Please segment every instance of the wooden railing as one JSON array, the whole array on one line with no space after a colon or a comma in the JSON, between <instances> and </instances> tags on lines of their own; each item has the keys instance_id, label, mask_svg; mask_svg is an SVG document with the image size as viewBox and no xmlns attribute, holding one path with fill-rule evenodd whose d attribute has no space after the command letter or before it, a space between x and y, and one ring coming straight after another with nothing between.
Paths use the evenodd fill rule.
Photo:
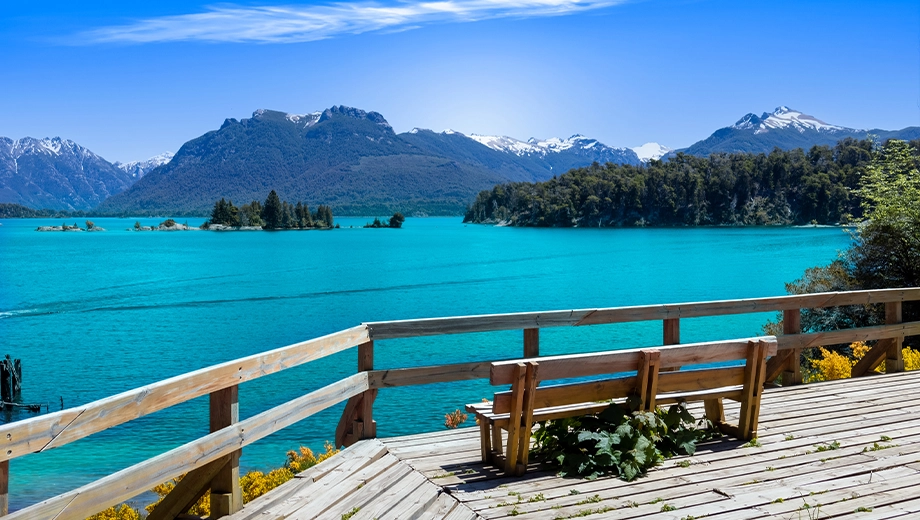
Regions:
<instances>
[{"instance_id":1,"label":"wooden railing","mask_svg":"<svg viewBox=\"0 0 920 520\"><path fill-rule=\"evenodd\" d=\"M240 448L343 401L348 401L336 431L336 441L340 446L377 435L372 409L378 388L489 378L491 360L455 364L382 370L373 368L374 340L522 329L524 357L539 357L539 328L578 326L662 320L664 345L680 344L680 319L775 311L783 312L784 335L778 337L778 354L768 361L766 381L782 376L784 385L802 383L799 361L802 349L831 344L879 340L853 370L853 376L865 375L883 362L889 372L904 371L901 349L904 336L920 335L920 321L902 323L902 302L920 300L920 288L827 293L707 302L372 322L329 335L184 374L76 407L0 427L0 514L6 514L8 506L9 460L25 455L45 451L203 395L210 395L210 434L104 478L8 515L9 519L81 519L137 495L182 473L187 475L148 517L152 520L176 518L210 489L213 518L239 511L242 501L238 481ZM244 420L238 418L237 385L356 347L358 352L357 373ZM804 309L871 304L885 304L886 325L801 334L800 311Z\"/></svg>"}]
</instances>

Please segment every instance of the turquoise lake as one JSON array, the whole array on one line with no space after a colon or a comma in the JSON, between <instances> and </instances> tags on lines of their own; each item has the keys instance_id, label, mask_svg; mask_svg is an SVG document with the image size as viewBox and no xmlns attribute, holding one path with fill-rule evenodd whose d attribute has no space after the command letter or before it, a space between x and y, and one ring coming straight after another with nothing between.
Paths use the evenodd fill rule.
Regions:
<instances>
[{"instance_id":1,"label":"turquoise lake","mask_svg":"<svg viewBox=\"0 0 920 520\"><path fill-rule=\"evenodd\" d=\"M134 219L93 219L106 233L38 233L35 226L61 224L60 219L0 220L0 353L23 359L23 401L49 403L51 411L84 403L198 368L319 336L369 321L455 315L617 306L785 295L783 284L800 277L806 267L830 263L849 243L848 234L837 228L554 229L503 228L462 224L460 218L409 218L401 230L347 228L368 222L366 218L338 218L344 229L323 231L253 232L132 232ZM208 433L206 396L56 449L11 461L10 505L14 510L76 487ZM444 414L492 394L487 380L382 390L374 407L379 437L443 429ZM522 354L520 331L376 342L375 368L391 368L514 357ZM357 353L352 350L240 386L240 417L247 417L354 373ZM541 334L541 355L616 349L660 344L661 322L548 329ZM243 469L265 469L282 465L286 451L302 444L321 451L324 440L332 440L341 404L244 449ZM682 342L758 335L770 314L682 320ZM140 219L144 226L163 219Z\"/></svg>"}]
</instances>

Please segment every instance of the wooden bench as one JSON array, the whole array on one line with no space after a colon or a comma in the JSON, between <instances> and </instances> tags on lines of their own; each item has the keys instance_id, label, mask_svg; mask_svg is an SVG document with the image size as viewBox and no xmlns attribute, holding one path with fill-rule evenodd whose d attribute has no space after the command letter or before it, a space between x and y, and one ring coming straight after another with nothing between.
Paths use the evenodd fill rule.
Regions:
<instances>
[{"instance_id":1,"label":"wooden bench","mask_svg":"<svg viewBox=\"0 0 920 520\"><path fill-rule=\"evenodd\" d=\"M527 467L532 428L535 422L600 412L616 400L636 396L641 410L653 410L656 405L703 400L706 417L727 434L747 441L756 436L761 394L765 382L766 358L777 354L776 337L764 337L639 349L512 360L491 363L490 379L492 385L511 385L511 390L495 392L492 401L467 405L466 409L477 417L480 427L482 460L500 465L503 458L505 474L523 474ZM742 403L739 422L735 425L725 423L723 397ZM618 374L608 379L537 387L541 382L601 375ZM743 365L687 370L678 370L687 366L743 361ZM507 445L502 456L502 430L507 430Z\"/></svg>"}]
</instances>

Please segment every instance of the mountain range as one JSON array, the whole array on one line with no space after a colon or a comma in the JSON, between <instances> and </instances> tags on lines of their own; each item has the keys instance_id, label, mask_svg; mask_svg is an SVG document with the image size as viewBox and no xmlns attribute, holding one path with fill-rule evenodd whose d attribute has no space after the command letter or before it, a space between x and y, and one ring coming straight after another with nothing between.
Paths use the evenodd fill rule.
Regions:
<instances>
[{"instance_id":1,"label":"mountain range","mask_svg":"<svg viewBox=\"0 0 920 520\"><path fill-rule=\"evenodd\" d=\"M176 154L165 153L144 161L113 164L69 140L24 138L15 141L0 137L0 202L12 202L35 208L90 210L103 214L206 214L216 199L228 198L240 203L263 199L272 188L285 200L331 205L337 214L387 214L396 211L412 214L460 214L478 192L504 182L530 182L547 180L570 169L597 163L637 164L667 157L677 152L703 156L723 152L767 153L775 148L790 149L833 144L845 137L865 138L870 132L882 139L895 137L908 140L920 138L920 127L910 127L899 131L859 130L833 125L784 106L762 116L750 115L683 150L675 151L653 142L632 149L611 147L585 136L521 140L505 136L467 135L450 130L439 132L417 128L398 135L381 114L343 106L335 106L319 112L296 114L257 109L250 118L226 120L222 126L184 144Z\"/></svg>"},{"instance_id":2,"label":"mountain range","mask_svg":"<svg viewBox=\"0 0 920 520\"><path fill-rule=\"evenodd\" d=\"M869 135L875 136L882 141L895 138L909 141L920 137L920 127L908 127L902 130L892 131L877 129L855 129L830 124L811 116L785 106L780 106L771 113L763 113L760 117L750 112L733 125L719 129L706 139L700 141L681 151L690 155L707 156L713 153L733 153L737 152L756 153L768 153L775 148L786 150L798 148L808 149L816 145L832 146L840 140L848 137L864 139Z\"/></svg>"},{"instance_id":3,"label":"mountain range","mask_svg":"<svg viewBox=\"0 0 920 520\"><path fill-rule=\"evenodd\" d=\"M16 140L0 137L0 202L14 203L33 208L45 208L69 210L84 210L94 208L107 198L128 189L135 181L130 173L118 168L89 150L69 140L59 138L45 139L24 138Z\"/></svg>"},{"instance_id":4,"label":"mountain range","mask_svg":"<svg viewBox=\"0 0 920 520\"><path fill-rule=\"evenodd\" d=\"M151 171L128 190L107 200L97 208L99 212L119 214L129 212L168 214L197 214L206 212L222 196L240 202L263 199L272 188L285 200L302 201L314 207L318 204L330 204L338 214L384 214L396 211L431 214L457 214L463 210L475 194L500 182L545 180L575 167L597 162L640 163L638 156L630 149L609 147L595 140L576 135L568 139L523 142L508 138L468 136L452 131L436 132L418 129L397 135L381 114L338 105L317 113L292 114L258 109L249 119L227 119L221 127L183 145L170 162Z\"/></svg>"},{"instance_id":5,"label":"mountain range","mask_svg":"<svg viewBox=\"0 0 920 520\"><path fill-rule=\"evenodd\" d=\"M130 174L135 180L142 178L147 173L157 167L168 163L175 154L167 151L150 158L146 160L123 163L117 161L113 163L114 166Z\"/></svg>"}]
</instances>

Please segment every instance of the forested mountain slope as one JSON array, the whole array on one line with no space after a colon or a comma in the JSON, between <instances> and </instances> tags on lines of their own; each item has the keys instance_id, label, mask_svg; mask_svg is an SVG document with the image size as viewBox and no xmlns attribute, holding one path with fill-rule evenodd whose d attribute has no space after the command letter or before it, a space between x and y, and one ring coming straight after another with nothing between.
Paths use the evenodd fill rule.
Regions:
<instances>
[{"instance_id":1,"label":"forested mountain slope","mask_svg":"<svg viewBox=\"0 0 920 520\"><path fill-rule=\"evenodd\" d=\"M832 146L815 146L807 151L800 149L785 151L776 149L768 154L734 153L713 154L705 158L679 153L668 161L652 161L646 166L606 164L576 169L548 181L535 183L506 183L480 193L466 213L465 221L479 223L502 223L518 226L580 226L584 227L653 225L659 226L799 224L836 224L860 215L860 201L850 190L858 186L860 171L871 158L872 141L847 138ZM913 141L912 147L916 156L920 141Z\"/></svg>"}]
</instances>

